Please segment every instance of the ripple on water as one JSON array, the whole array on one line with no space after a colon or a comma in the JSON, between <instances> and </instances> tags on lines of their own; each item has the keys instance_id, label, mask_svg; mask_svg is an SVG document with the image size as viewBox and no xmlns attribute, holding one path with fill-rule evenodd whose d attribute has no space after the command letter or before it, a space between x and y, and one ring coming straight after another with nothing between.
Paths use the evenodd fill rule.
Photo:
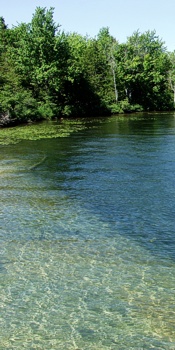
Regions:
<instances>
[{"instance_id":1,"label":"ripple on water","mask_svg":"<svg viewBox=\"0 0 175 350\"><path fill-rule=\"evenodd\" d=\"M111 128L108 122L100 124L98 137L92 137L92 129L78 138L73 137L68 140L31 143L23 143L23 147L7 146L0 161L0 195L1 201L0 224L0 349L34 349L75 350L158 349L175 350L175 308L174 303L175 289L174 230L172 216L174 205L174 177L172 169L174 158L174 145L172 137L166 150L167 140L162 140L163 130L159 130L156 123L151 129L148 124L146 131L136 122L136 131L131 121L114 121Z\"/></svg>"},{"instance_id":2,"label":"ripple on water","mask_svg":"<svg viewBox=\"0 0 175 350\"><path fill-rule=\"evenodd\" d=\"M147 348L172 349L175 345L175 337L174 333L175 325L174 291L175 279L175 265L170 261L160 261L150 255L140 247L119 235L114 238L106 238L107 225L93 217L93 229L95 233L95 237L91 234L89 238L72 236L61 234L53 239L34 240L18 240L13 239L4 241L1 247L2 258L4 259L6 271L2 271L1 294L1 342L5 350L14 346L17 349L41 348L82 349L116 349L117 345L120 349L133 348ZM77 229L88 232L91 227L92 218L88 217L88 213L83 213L86 217L78 228L76 221L74 224ZM63 220L62 227L64 226L65 220ZM73 223L72 219L70 230Z\"/></svg>"}]
</instances>

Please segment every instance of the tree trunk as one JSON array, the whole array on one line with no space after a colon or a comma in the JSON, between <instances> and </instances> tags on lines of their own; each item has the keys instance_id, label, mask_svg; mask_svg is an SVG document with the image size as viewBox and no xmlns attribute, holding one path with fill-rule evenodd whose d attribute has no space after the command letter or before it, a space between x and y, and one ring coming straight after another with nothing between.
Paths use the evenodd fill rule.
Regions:
<instances>
[{"instance_id":1,"label":"tree trunk","mask_svg":"<svg viewBox=\"0 0 175 350\"><path fill-rule=\"evenodd\" d=\"M112 70L113 74L114 88L115 94L116 104L118 101L118 91L116 85L116 80L115 71L113 67Z\"/></svg>"}]
</instances>

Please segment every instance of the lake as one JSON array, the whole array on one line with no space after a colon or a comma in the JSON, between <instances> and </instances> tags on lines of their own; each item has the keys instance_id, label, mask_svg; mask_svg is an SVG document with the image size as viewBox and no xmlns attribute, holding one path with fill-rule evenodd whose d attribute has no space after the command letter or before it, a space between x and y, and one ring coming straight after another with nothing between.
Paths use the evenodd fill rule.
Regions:
<instances>
[{"instance_id":1,"label":"lake","mask_svg":"<svg viewBox=\"0 0 175 350\"><path fill-rule=\"evenodd\" d=\"M8 143L0 146L0 196L1 200L0 221L0 326L0 349L88 350L145 349L175 349L175 113L152 113L104 118L97 118L74 122L79 128L60 137L51 133L48 139L42 136L37 141L37 135L31 139L19 139L14 145L10 141L10 134L15 129L1 130L0 138L9 133ZM42 124L47 128L55 128L60 129L62 121Z\"/></svg>"}]
</instances>

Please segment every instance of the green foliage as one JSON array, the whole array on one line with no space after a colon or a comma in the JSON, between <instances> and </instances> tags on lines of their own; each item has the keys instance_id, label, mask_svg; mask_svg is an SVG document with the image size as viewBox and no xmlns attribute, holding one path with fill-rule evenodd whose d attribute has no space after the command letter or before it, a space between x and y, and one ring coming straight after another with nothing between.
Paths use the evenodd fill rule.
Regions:
<instances>
[{"instance_id":1,"label":"green foliage","mask_svg":"<svg viewBox=\"0 0 175 350\"><path fill-rule=\"evenodd\" d=\"M125 99L117 103L110 105L110 109L112 114L124 113L139 112L143 111L143 109L141 105L137 104L130 104L128 100L128 98Z\"/></svg>"},{"instance_id":2,"label":"green foliage","mask_svg":"<svg viewBox=\"0 0 175 350\"><path fill-rule=\"evenodd\" d=\"M169 85L170 90L173 92L173 97L174 109L175 107L175 51L170 53L169 52L170 67L169 71L169 75L168 79Z\"/></svg>"},{"instance_id":3,"label":"green foliage","mask_svg":"<svg viewBox=\"0 0 175 350\"><path fill-rule=\"evenodd\" d=\"M58 115L58 110L57 106L46 97L46 100L38 103L38 109L37 107L38 115L41 119L46 119L50 120Z\"/></svg>"},{"instance_id":4,"label":"green foliage","mask_svg":"<svg viewBox=\"0 0 175 350\"><path fill-rule=\"evenodd\" d=\"M123 44L119 44L115 38L111 36L108 27L100 29L96 38L83 37L76 33L65 34L53 20L54 10L37 7L30 23L22 23L11 29L8 28L3 17L0 18L0 124L7 122L25 122L29 120L50 119L63 116L68 117L99 115L114 113L121 113L144 110L165 110L174 108L175 98L175 62L174 53L167 53L163 43L153 30L142 33L137 31Z\"/></svg>"},{"instance_id":5,"label":"green foliage","mask_svg":"<svg viewBox=\"0 0 175 350\"><path fill-rule=\"evenodd\" d=\"M128 39L127 43L120 46L116 56L119 75L120 75L120 80L123 81L123 96L125 91L130 103L138 103L142 105L144 109L158 110L170 108L171 106L171 101L168 86L168 74L170 63L162 41L157 37L155 32L148 32L141 34L137 31Z\"/></svg>"},{"instance_id":6,"label":"green foliage","mask_svg":"<svg viewBox=\"0 0 175 350\"><path fill-rule=\"evenodd\" d=\"M1 93L1 97L0 101L1 107L4 112L9 115L11 121L15 119L16 121L25 122L29 120L36 120L37 117L39 117L36 113L37 108L37 104L36 100L32 97L30 93L26 91L18 91L16 92L12 95L9 90L5 90Z\"/></svg>"},{"instance_id":7,"label":"green foliage","mask_svg":"<svg viewBox=\"0 0 175 350\"><path fill-rule=\"evenodd\" d=\"M2 61L1 62L0 75L1 79L0 96L0 108L3 115L8 116L9 124L13 121L24 122L30 119L37 119L38 116L37 111L37 102L32 95L31 91L24 89L21 84L19 76L17 75L13 66L13 63L7 53L1 56Z\"/></svg>"}]
</instances>

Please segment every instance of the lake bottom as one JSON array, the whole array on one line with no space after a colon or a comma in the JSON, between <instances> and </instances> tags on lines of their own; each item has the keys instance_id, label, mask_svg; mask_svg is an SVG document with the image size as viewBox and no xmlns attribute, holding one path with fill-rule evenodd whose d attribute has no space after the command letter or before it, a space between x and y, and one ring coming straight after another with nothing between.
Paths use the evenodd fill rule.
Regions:
<instances>
[{"instance_id":1,"label":"lake bottom","mask_svg":"<svg viewBox=\"0 0 175 350\"><path fill-rule=\"evenodd\" d=\"M35 218L30 229L30 221L19 221L16 230L20 230L21 234L12 235L13 227L8 227L9 235L1 244L1 263L0 267L1 289L1 349L108 349L175 349L175 310L174 301L175 265L173 261L153 256L146 249L116 232L112 232L110 225L91 213L77 206L72 206L72 210L63 210L58 219L54 218L55 230L53 234L51 221L53 213L47 213L50 224L45 224L43 234L43 224L34 230L34 222L41 220L42 215L35 209ZM25 207L23 207L23 217L25 217Z\"/></svg>"},{"instance_id":2,"label":"lake bottom","mask_svg":"<svg viewBox=\"0 0 175 350\"><path fill-rule=\"evenodd\" d=\"M174 175L175 171L175 114L165 115L154 114L149 115L90 120L87 128L66 137L36 140L24 140L14 145L0 145L0 196L1 200L0 219L0 350L140 350L144 349L175 350L175 217L174 213L175 203ZM51 127L51 132L59 126L55 122Z\"/></svg>"}]
</instances>

